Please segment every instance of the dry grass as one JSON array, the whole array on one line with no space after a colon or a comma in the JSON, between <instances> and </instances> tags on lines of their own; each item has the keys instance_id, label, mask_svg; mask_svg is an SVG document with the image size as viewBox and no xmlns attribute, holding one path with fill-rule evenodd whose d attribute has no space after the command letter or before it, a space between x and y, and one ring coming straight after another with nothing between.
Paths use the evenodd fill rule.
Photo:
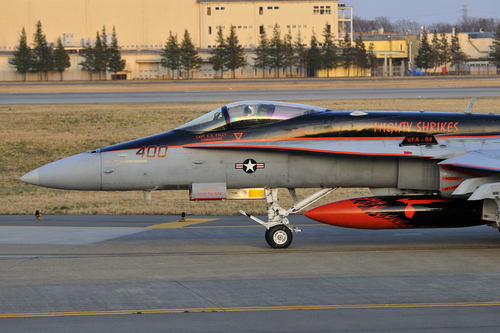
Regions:
<instances>
[{"instance_id":1,"label":"dry grass","mask_svg":"<svg viewBox=\"0 0 500 333\"><path fill-rule=\"evenodd\" d=\"M0 106L0 210L0 214L18 214L33 213L35 209L40 209L46 213L97 214L131 213L142 214L179 214L182 210L191 215L230 215L242 208L255 213L262 213L266 210L263 202L232 201L220 202L188 202L187 191L160 191L153 193L153 203L143 202L141 192L88 192L51 190L21 183L18 179L23 173L59 158L98 147L164 131L175 127L220 105L220 103L152 103L146 104L28 105L8 106ZM462 112L465 108L469 99L403 99L399 100L369 100L315 101L309 103L334 109L359 109L426 110ZM500 113L500 98L484 98L477 101L475 112L491 112ZM367 194L366 189L344 189L330 196L328 200ZM303 195L311 190L298 192ZM289 204L288 196L286 196L285 204Z\"/></svg>"},{"instance_id":2,"label":"dry grass","mask_svg":"<svg viewBox=\"0 0 500 333\"><path fill-rule=\"evenodd\" d=\"M430 78L398 79L376 78L370 79L328 80L306 79L278 80L265 80L251 81L239 80L219 82L215 81L198 82L178 81L126 82L103 82L63 84L56 82L41 83L37 82L17 83L0 84L0 93L19 93L68 92L119 92L168 91L233 90L258 90L307 89L348 88L384 88L407 87L452 87L475 86L500 86L500 77L474 78L467 77L462 79L435 77Z\"/></svg>"}]
</instances>

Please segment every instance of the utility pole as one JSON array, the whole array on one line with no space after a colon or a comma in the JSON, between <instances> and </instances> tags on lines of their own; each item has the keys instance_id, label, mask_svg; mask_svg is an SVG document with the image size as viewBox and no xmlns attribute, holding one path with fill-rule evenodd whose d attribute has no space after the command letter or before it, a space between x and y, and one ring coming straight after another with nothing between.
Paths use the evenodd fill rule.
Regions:
<instances>
[{"instance_id":1,"label":"utility pole","mask_svg":"<svg viewBox=\"0 0 500 333\"><path fill-rule=\"evenodd\" d=\"M462 7L462 19L463 23L467 23L468 21L468 7L465 3Z\"/></svg>"}]
</instances>

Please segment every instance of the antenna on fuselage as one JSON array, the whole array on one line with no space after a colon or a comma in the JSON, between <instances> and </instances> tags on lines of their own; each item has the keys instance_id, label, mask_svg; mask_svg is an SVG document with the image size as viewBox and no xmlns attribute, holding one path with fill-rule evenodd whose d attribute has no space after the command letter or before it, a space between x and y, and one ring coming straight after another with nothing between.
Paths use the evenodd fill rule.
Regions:
<instances>
[{"instance_id":1,"label":"antenna on fuselage","mask_svg":"<svg viewBox=\"0 0 500 333\"><path fill-rule=\"evenodd\" d=\"M472 97L465 111L463 112L466 114L471 114L473 113L473 109L476 103L477 99L477 97Z\"/></svg>"}]
</instances>

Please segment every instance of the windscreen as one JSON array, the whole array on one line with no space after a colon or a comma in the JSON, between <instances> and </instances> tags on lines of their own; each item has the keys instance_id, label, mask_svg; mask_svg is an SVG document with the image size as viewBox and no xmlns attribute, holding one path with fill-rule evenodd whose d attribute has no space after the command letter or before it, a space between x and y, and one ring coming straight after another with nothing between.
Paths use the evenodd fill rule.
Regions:
<instances>
[{"instance_id":1,"label":"windscreen","mask_svg":"<svg viewBox=\"0 0 500 333\"><path fill-rule=\"evenodd\" d=\"M247 102L239 102L230 104L212 111L200 117L177 128L177 129L195 133L237 129L242 129L254 127L277 122L294 118L300 116L326 111L326 109L313 106L291 103L267 102L263 101L251 101Z\"/></svg>"},{"instance_id":2,"label":"windscreen","mask_svg":"<svg viewBox=\"0 0 500 333\"><path fill-rule=\"evenodd\" d=\"M215 131L226 130L227 128L226 119L222 113L222 108L218 108L187 123L175 129L191 132L198 133Z\"/></svg>"}]
</instances>

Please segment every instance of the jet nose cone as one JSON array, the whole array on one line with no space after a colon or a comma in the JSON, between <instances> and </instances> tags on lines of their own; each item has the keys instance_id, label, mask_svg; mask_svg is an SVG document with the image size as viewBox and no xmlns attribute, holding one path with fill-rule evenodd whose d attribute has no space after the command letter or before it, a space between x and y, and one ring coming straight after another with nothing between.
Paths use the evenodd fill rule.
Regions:
<instances>
[{"instance_id":1,"label":"jet nose cone","mask_svg":"<svg viewBox=\"0 0 500 333\"><path fill-rule=\"evenodd\" d=\"M39 182L39 176L38 169L34 170L33 170L27 173L20 178L21 181L26 183L36 185L40 185Z\"/></svg>"},{"instance_id":2,"label":"jet nose cone","mask_svg":"<svg viewBox=\"0 0 500 333\"><path fill-rule=\"evenodd\" d=\"M31 184L52 188L78 190L97 190L101 189L101 162L99 153L82 153L59 160L48 164L29 172L21 177L21 181Z\"/></svg>"}]
</instances>

